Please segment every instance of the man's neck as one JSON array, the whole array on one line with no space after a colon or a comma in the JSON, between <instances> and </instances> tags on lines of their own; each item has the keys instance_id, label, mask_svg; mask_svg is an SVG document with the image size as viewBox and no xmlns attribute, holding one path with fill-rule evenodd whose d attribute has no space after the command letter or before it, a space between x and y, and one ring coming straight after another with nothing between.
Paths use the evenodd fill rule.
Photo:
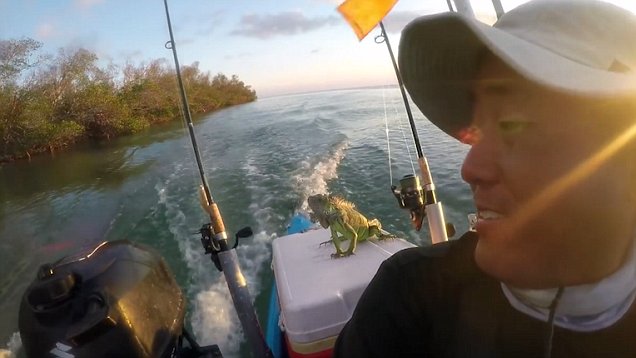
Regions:
<instances>
[{"instance_id":1,"label":"man's neck","mask_svg":"<svg viewBox=\"0 0 636 358\"><path fill-rule=\"evenodd\" d=\"M609 327L617 321L626 313L636 297L636 245L632 245L632 250L626 261L617 271L595 283L582 285L564 287L564 292L556 308L555 325L575 331L594 331ZM542 289L521 289L501 283L502 290L509 302L514 308L523 313L540 320L547 320L550 306L556 295L558 288Z\"/></svg>"}]
</instances>

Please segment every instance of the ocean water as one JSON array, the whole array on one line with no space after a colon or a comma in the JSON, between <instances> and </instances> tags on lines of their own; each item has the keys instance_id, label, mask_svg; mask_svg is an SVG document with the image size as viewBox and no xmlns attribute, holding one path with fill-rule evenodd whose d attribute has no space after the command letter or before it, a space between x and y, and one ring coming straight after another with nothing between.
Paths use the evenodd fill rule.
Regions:
<instances>
[{"instance_id":1,"label":"ocean water","mask_svg":"<svg viewBox=\"0 0 636 358\"><path fill-rule=\"evenodd\" d=\"M39 265L105 240L127 239L152 246L164 256L188 298L187 324L201 344L218 344L226 357L246 356L241 329L223 277L203 254L198 235L194 234L207 220L200 206L197 191L199 177L187 133L181 124L174 123L139 135L123 138L98 146L91 146L0 167L0 357L19 350L18 311L21 295L32 280ZM273 278L270 266L272 241L285 232L287 223L295 212L306 210L306 197L318 193L339 194L351 201L368 217L379 218L385 229L418 245L430 245L426 226L419 233L411 228L408 213L400 209L390 190L391 184L417 169L415 150L399 90L394 87L344 90L274 97L212 113L196 120L195 130L214 199L218 203L230 237L241 227L252 226L255 236L242 240L237 252L261 321L265 320L267 303ZM460 179L460 166L467 149L427 122L415 107L416 126L447 218L461 234L468 226L466 215L474 211L469 188Z\"/></svg>"}]
</instances>

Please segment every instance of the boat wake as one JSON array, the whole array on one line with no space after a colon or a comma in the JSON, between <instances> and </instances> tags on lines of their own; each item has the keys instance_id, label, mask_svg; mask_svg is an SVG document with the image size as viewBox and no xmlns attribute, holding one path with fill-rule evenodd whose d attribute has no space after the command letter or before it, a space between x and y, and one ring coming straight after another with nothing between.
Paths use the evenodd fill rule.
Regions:
<instances>
[{"instance_id":1,"label":"boat wake","mask_svg":"<svg viewBox=\"0 0 636 358\"><path fill-rule=\"evenodd\" d=\"M209 258L203 255L199 240L185 240L192 237L192 224L187 221L187 217L192 214L183 212L192 204L180 205L183 195L175 185L183 175L177 167L169 178L155 186L158 196L158 205L165 214L169 230L177 243L182 257L188 268L189 276L186 291L190 301L188 321L199 344L204 345L215 344L219 346L225 357L239 357L243 339L241 326L223 274L216 271ZM270 261L271 242L276 236L271 229L271 222L277 218L270 208L262 206L272 202L272 193L259 187L261 181L250 178L244 192L252 197L253 203L249 207L250 216L256 220L255 235L250 239L242 240L237 252L242 271L247 281L252 297L256 297L262 290L262 273ZM248 171L248 177L257 176L257 167L243 168ZM198 210L198 202L193 209Z\"/></svg>"},{"instance_id":2,"label":"boat wake","mask_svg":"<svg viewBox=\"0 0 636 358\"><path fill-rule=\"evenodd\" d=\"M6 348L0 348L0 358L12 358L17 357L18 352L22 345L20 337L19 332L14 332L9 340L6 344Z\"/></svg>"},{"instance_id":3,"label":"boat wake","mask_svg":"<svg viewBox=\"0 0 636 358\"><path fill-rule=\"evenodd\" d=\"M345 138L327 152L295 163L296 168L290 172L274 170L277 166L261 157L258 152L249 153L241 169L246 179L243 194L250 199L246 214L250 219L255 236L242 242L237 251L241 267L253 298L258 296L264 289L265 275L272 275L267 271L271 258L271 243L283 229L294 211L307 211L306 199L311 195L328 192L328 182L337 177L337 169L348 148L348 143ZM183 185L179 184L184 175L185 168L177 166L168 177L158 182L154 187L158 197L157 210L162 212L173 240L177 243L182 258L188 269L188 282L183 286L191 304L187 319L199 344L218 344L225 357L237 357L241 355L243 340L242 329L223 275L215 271L208 257L203 254L198 240L185 239L192 237L192 224L188 217L192 217L195 210L199 210L198 204L184 203Z\"/></svg>"},{"instance_id":4,"label":"boat wake","mask_svg":"<svg viewBox=\"0 0 636 358\"><path fill-rule=\"evenodd\" d=\"M159 199L158 206L164 208L169 230L177 243L181 254L190 272L190 276L185 290L189 299L188 321L199 344L203 345L218 344L225 357L231 357L238 356L241 339L239 320L234 308L223 274L216 271L208 256L203 254L200 242L196 240L184 239L192 237L192 228L186 221L186 215L179 204L181 194L171 192L171 182L181 176L176 170L165 182L155 185ZM251 270L247 269L243 272L251 288L254 284L254 275L250 274ZM242 267L246 268L251 266L245 262L243 255L239 254ZM251 245L242 245L240 251L245 251ZM258 241L259 234L253 240Z\"/></svg>"},{"instance_id":5,"label":"boat wake","mask_svg":"<svg viewBox=\"0 0 636 358\"><path fill-rule=\"evenodd\" d=\"M338 177L337 170L340 163L344 157L349 145L348 140L343 140L334 146L332 150L325 157L317 159L308 159L301 162L300 166L292 176L293 185L300 196L300 200L301 204L299 210L305 212L308 210L307 199L309 196L317 194L328 194L328 182Z\"/></svg>"}]
</instances>

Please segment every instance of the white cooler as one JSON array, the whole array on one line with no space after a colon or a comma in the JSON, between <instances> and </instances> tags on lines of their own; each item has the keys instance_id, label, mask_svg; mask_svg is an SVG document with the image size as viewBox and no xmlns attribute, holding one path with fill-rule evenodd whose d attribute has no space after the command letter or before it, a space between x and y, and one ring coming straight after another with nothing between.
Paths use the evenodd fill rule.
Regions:
<instances>
[{"instance_id":1,"label":"white cooler","mask_svg":"<svg viewBox=\"0 0 636 358\"><path fill-rule=\"evenodd\" d=\"M277 238L273 242L273 266L280 305L282 327L286 335L290 357L330 357L337 336L346 322L350 319L360 296L384 260L400 250L416 246L402 239L368 240L364 242L359 242L354 255L333 260L330 255L336 251L332 242L319 247L320 243L330 239L330 231L325 228ZM349 241L342 244L343 251L348 247Z\"/></svg>"}]
</instances>

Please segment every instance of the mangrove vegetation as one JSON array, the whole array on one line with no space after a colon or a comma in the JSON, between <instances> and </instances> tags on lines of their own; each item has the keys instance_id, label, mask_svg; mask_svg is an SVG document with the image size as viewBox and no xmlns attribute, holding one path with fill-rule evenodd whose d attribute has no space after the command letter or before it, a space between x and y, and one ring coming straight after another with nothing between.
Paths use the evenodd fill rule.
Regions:
<instances>
[{"instance_id":1,"label":"mangrove vegetation","mask_svg":"<svg viewBox=\"0 0 636 358\"><path fill-rule=\"evenodd\" d=\"M53 55L41 53L41 43L29 38L0 40L0 162L29 157L35 153L49 152L86 140L99 141L137 132L155 124L180 118L180 106L174 70L165 59L161 59L138 64L128 63L123 65L103 64L95 53L82 48L73 49L63 48ZM193 114L210 112L225 107L256 100L256 92L234 75L229 77L220 73L214 76L200 70L198 62L180 68Z\"/></svg>"}]
</instances>

